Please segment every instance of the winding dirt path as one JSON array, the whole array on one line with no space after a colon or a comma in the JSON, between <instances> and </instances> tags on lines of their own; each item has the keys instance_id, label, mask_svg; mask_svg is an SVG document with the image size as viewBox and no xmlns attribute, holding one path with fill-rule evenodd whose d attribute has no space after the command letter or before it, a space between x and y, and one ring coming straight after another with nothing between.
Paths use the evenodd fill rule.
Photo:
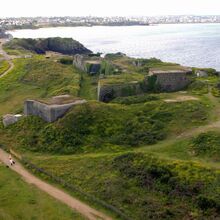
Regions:
<instances>
[{"instance_id":1,"label":"winding dirt path","mask_svg":"<svg viewBox=\"0 0 220 220\"><path fill-rule=\"evenodd\" d=\"M14 67L14 63L12 61L11 57L4 51L2 45L3 47L3 44L7 41L4 39L0 39L0 53L3 57L9 64L10 66L4 73L0 75L0 79L1 78L8 74Z\"/></svg>"},{"instance_id":2,"label":"winding dirt path","mask_svg":"<svg viewBox=\"0 0 220 220\"><path fill-rule=\"evenodd\" d=\"M111 220L113 219L100 212L92 208L86 204L85 204L77 199L74 198L68 194L61 190L41 180L27 171L20 163L16 161L16 165L10 166L8 156L9 156L6 152L1 149L0 150L0 159L4 164L8 165L11 169L19 174L27 183L35 185L38 188L43 191L47 193L51 196L65 204L71 208L82 214L85 217L90 220Z\"/></svg>"}]
</instances>

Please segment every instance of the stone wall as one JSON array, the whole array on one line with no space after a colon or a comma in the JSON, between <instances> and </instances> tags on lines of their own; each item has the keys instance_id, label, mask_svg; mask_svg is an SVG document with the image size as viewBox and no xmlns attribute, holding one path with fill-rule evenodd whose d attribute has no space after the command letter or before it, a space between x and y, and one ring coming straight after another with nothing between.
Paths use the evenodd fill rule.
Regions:
<instances>
[{"instance_id":1,"label":"stone wall","mask_svg":"<svg viewBox=\"0 0 220 220\"><path fill-rule=\"evenodd\" d=\"M159 86L160 91L170 92L174 91L178 91L183 89L187 87L190 83L191 81L189 77L187 76L188 72L182 71L161 71L156 71L151 73L151 75L153 75L157 77L156 84L157 85Z\"/></svg>"},{"instance_id":2,"label":"stone wall","mask_svg":"<svg viewBox=\"0 0 220 220\"><path fill-rule=\"evenodd\" d=\"M82 71L87 72L87 70L84 60L84 56L78 54L74 56L73 63L74 66Z\"/></svg>"},{"instance_id":3,"label":"stone wall","mask_svg":"<svg viewBox=\"0 0 220 220\"><path fill-rule=\"evenodd\" d=\"M139 82L132 82L124 84L105 85L102 86L100 82L99 81L98 88L98 99L99 101L108 102L117 97L123 97L135 95L143 93L141 86Z\"/></svg>"},{"instance_id":4,"label":"stone wall","mask_svg":"<svg viewBox=\"0 0 220 220\"><path fill-rule=\"evenodd\" d=\"M73 63L74 66L82 71L83 71L89 74L95 74L100 73L101 67L101 62L100 58L94 57L96 58L92 57L90 59L90 57L77 54L77 55L74 56Z\"/></svg>"},{"instance_id":5,"label":"stone wall","mask_svg":"<svg viewBox=\"0 0 220 220\"><path fill-rule=\"evenodd\" d=\"M51 105L43 103L38 101L32 100L26 100L24 104L24 114L27 115L33 115L41 117L44 121L49 122L53 122L62 117L66 114L68 110L74 106L86 103L86 100L78 100L74 102L71 103L58 105L59 104L53 104Z\"/></svg>"}]
</instances>

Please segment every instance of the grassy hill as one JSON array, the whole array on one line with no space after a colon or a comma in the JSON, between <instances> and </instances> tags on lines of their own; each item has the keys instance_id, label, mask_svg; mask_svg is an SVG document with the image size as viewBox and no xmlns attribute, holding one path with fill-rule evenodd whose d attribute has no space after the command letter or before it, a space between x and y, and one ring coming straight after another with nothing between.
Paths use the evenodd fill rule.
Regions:
<instances>
[{"instance_id":1,"label":"grassy hill","mask_svg":"<svg viewBox=\"0 0 220 220\"><path fill-rule=\"evenodd\" d=\"M36 117L25 117L17 123L6 128L0 125L0 144L5 147L13 149L24 156L38 166L43 168L67 183L71 184L83 191L116 207L132 219L218 219L220 215L220 201L218 196L220 191L219 134L220 122L219 77L213 74L206 78L197 78L192 74L192 84L184 91L173 93L147 93L140 96L134 96L117 98L108 104L95 101L97 91L98 75L90 76L75 69L70 65L61 64L58 59L47 59L43 56L33 56L33 58L14 60L15 66L14 70L5 77L0 80L0 115L11 112L21 112L23 101L28 98L47 98L54 95L69 94L89 99L88 103L71 109L64 117L53 123L47 123ZM133 59L120 55L111 55L107 56L108 61L120 70L114 79L126 80L125 75L129 79L142 79L148 72L149 68L160 69L174 69L185 68L175 64L165 63L156 59Z\"/></svg>"},{"instance_id":2,"label":"grassy hill","mask_svg":"<svg viewBox=\"0 0 220 220\"><path fill-rule=\"evenodd\" d=\"M1 75L6 71L10 68L8 67L10 67L8 62L4 60L0 60L0 75Z\"/></svg>"},{"instance_id":3,"label":"grassy hill","mask_svg":"<svg viewBox=\"0 0 220 220\"><path fill-rule=\"evenodd\" d=\"M70 153L108 149L109 145L128 148L144 145L154 144L171 136L177 135L187 129L207 123L210 108L205 101L194 101L175 103L167 103L162 100L151 100L144 103L130 105L112 104L108 104L91 101L87 104L75 107L65 116L54 123L46 123L37 117L29 117L22 120L6 129L2 129L2 132L9 136L13 134L13 137L16 138L16 144L19 149L29 150L35 152L46 152L68 154ZM184 128L181 124L185 124Z\"/></svg>"},{"instance_id":4,"label":"grassy hill","mask_svg":"<svg viewBox=\"0 0 220 220\"><path fill-rule=\"evenodd\" d=\"M23 101L29 98L31 99L50 97L55 95L68 94L75 96L77 96L79 91L80 77L79 73L72 66L64 65L51 59L46 59L42 56L36 56L36 57L24 59L18 59L14 60L15 68L6 76L0 80L0 105L1 103L0 115L8 113L12 113L21 112L23 107Z\"/></svg>"},{"instance_id":5,"label":"grassy hill","mask_svg":"<svg viewBox=\"0 0 220 220\"><path fill-rule=\"evenodd\" d=\"M0 202L0 219L5 220L16 220L20 219L24 220L37 219L60 220L60 219L69 220L73 219L80 220L85 219L67 207L34 187L26 183L16 174L1 164L0 165L0 195L1 193Z\"/></svg>"}]
</instances>

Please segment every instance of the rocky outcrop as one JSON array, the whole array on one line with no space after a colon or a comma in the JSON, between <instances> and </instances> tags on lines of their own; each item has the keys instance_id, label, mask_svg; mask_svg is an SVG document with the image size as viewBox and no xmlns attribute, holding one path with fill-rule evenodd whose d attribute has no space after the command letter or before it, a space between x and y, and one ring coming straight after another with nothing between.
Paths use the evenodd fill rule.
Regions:
<instances>
[{"instance_id":1,"label":"rocky outcrop","mask_svg":"<svg viewBox=\"0 0 220 220\"><path fill-rule=\"evenodd\" d=\"M7 114L8 115L4 115L3 118L3 125L6 127L17 122L17 121L21 119L22 115L18 114L17 115Z\"/></svg>"},{"instance_id":2,"label":"rocky outcrop","mask_svg":"<svg viewBox=\"0 0 220 220\"><path fill-rule=\"evenodd\" d=\"M74 106L80 105L86 103L86 100L77 100L69 103L63 104L48 104L44 103L34 100L26 100L24 106L24 113L26 116L29 115L33 115L41 117L44 121L49 122L53 122L62 117L66 114L68 110Z\"/></svg>"},{"instance_id":3,"label":"rocky outcrop","mask_svg":"<svg viewBox=\"0 0 220 220\"><path fill-rule=\"evenodd\" d=\"M71 38L63 38L58 37L54 38L36 39L16 39L16 38L7 43L5 46L10 49L22 49L29 50L36 53L41 54L45 54L47 50L48 51L51 51L69 55L82 54L89 54L93 52L86 48L82 45L82 44L77 41L76 41Z\"/></svg>"}]
</instances>

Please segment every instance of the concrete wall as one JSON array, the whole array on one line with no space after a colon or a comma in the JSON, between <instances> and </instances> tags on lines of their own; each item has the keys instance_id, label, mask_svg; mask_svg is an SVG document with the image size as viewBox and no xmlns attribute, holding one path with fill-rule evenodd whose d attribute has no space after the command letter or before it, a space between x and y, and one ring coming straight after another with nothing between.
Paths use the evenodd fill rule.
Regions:
<instances>
[{"instance_id":1,"label":"concrete wall","mask_svg":"<svg viewBox=\"0 0 220 220\"><path fill-rule=\"evenodd\" d=\"M79 100L72 103L59 105L48 105L44 103L39 102L34 100L26 100L24 104L24 114L27 115L33 115L41 117L44 121L49 122L53 122L57 120L59 118L63 117L70 108L77 105L86 103L86 101L84 100Z\"/></svg>"}]
</instances>

